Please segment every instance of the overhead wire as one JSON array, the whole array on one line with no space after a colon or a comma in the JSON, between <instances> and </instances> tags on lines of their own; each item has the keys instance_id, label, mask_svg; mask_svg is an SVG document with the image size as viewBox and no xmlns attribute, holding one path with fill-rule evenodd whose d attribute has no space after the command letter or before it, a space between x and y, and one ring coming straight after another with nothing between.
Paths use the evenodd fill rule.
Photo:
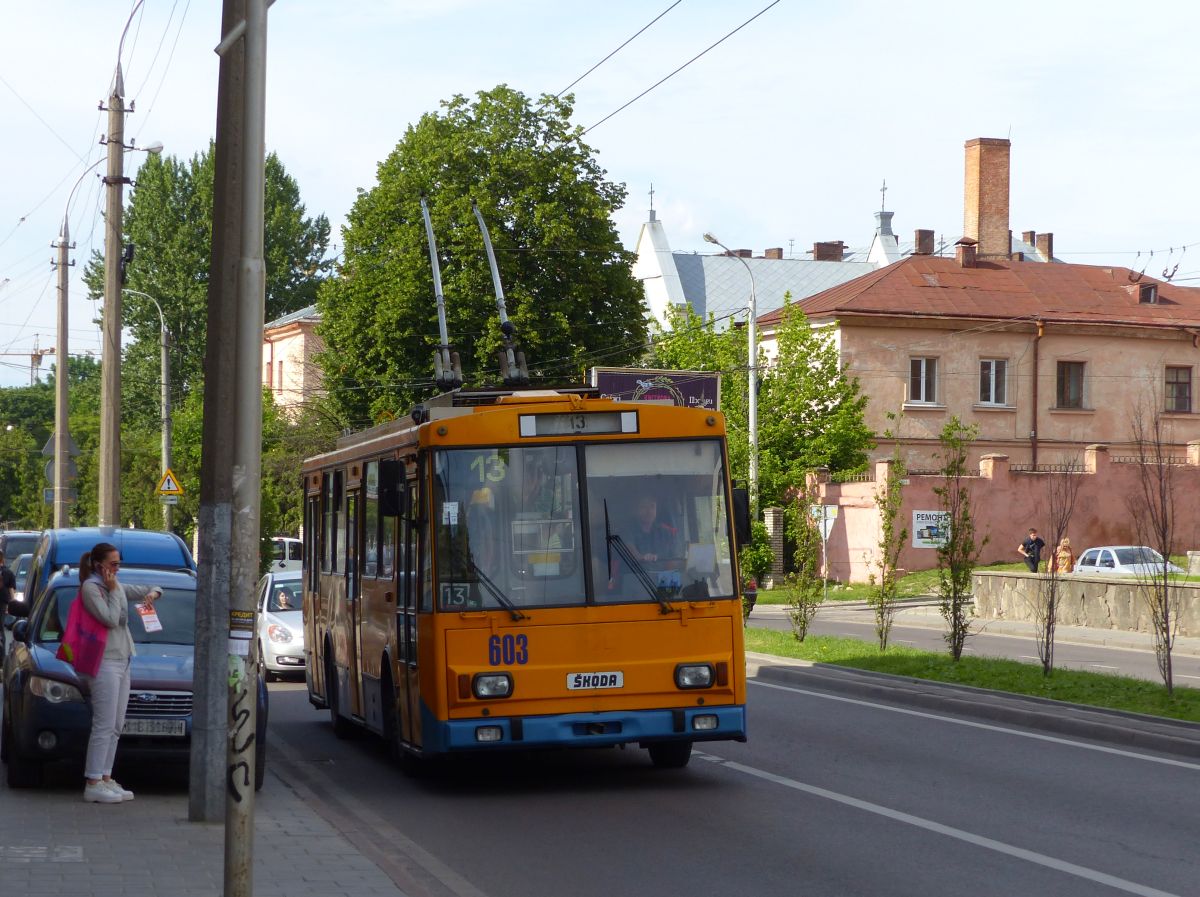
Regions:
<instances>
[{"instance_id":1,"label":"overhead wire","mask_svg":"<svg viewBox=\"0 0 1200 897\"><path fill-rule=\"evenodd\" d=\"M142 119L141 126L144 130L147 125L167 76L170 70L176 50L190 7L191 0L187 0L177 28L175 37L170 50L159 81L149 105Z\"/></svg>"},{"instance_id":2,"label":"overhead wire","mask_svg":"<svg viewBox=\"0 0 1200 897\"><path fill-rule=\"evenodd\" d=\"M626 40L615 49L556 94L555 99L560 97L606 62L653 25L683 1L676 0L674 2L632 36Z\"/></svg>"},{"instance_id":3,"label":"overhead wire","mask_svg":"<svg viewBox=\"0 0 1200 897\"><path fill-rule=\"evenodd\" d=\"M774 0L753 16L726 34L708 47L614 111L579 133L580 138L610 119L639 100L686 68L778 4L781 0Z\"/></svg>"}]
</instances>

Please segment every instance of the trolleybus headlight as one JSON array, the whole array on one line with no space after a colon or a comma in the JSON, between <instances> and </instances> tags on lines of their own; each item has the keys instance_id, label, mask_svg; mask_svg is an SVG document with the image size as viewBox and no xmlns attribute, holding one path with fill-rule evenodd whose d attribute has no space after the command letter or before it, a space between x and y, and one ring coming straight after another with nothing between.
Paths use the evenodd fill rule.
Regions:
<instances>
[{"instance_id":1,"label":"trolleybus headlight","mask_svg":"<svg viewBox=\"0 0 1200 897\"><path fill-rule=\"evenodd\" d=\"M499 674L478 674L474 677L472 685L473 694L477 698L504 698L511 695L513 687L511 675L505 673Z\"/></svg>"},{"instance_id":2,"label":"trolleybus headlight","mask_svg":"<svg viewBox=\"0 0 1200 897\"><path fill-rule=\"evenodd\" d=\"M714 679L714 670L711 664L679 664L675 669L675 683L679 689L691 689L708 688L712 686Z\"/></svg>"}]
</instances>

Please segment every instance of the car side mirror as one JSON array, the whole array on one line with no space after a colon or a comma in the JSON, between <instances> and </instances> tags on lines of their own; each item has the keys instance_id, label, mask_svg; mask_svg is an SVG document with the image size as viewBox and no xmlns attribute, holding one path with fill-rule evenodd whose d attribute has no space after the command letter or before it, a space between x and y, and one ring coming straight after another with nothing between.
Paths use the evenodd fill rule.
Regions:
<instances>
[{"instance_id":1,"label":"car side mirror","mask_svg":"<svg viewBox=\"0 0 1200 897\"><path fill-rule=\"evenodd\" d=\"M8 622L12 619L11 615L6 615L5 622L6 627L11 628L14 640L24 643L28 641L28 633L29 621L26 619L17 620L14 625Z\"/></svg>"}]
</instances>

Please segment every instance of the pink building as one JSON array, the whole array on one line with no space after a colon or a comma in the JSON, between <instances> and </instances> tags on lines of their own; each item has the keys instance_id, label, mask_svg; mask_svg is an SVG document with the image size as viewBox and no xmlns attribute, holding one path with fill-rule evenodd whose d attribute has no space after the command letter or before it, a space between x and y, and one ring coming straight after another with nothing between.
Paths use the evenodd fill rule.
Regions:
<instances>
[{"instance_id":1,"label":"pink building","mask_svg":"<svg viewBox=\"0 0 1200 897\"><path fill-rule=\"evenodd\" d=\"M903 411L897 434L910 469L936 469L939 432L952 415L979 429L971 461L993 452L1009 456L1014 469L1081 460L1084 447L1095 442L1109 445L1114 456L1130 455L1131 423L1136 415L1165 417L1176 456L1183 458L1188 441L1200 439L1200 422L1194 392L1200 342L1200 288L1179 287L1125 268L1027 262L1022 253L1012 253L1008 217L1009 141L978 139L967 142L965 216L967 235L957 242L955 259L933 256L933 232L918 231L917 252L884 268L804 299L799 304L815 327L827 328L849 375L857 377L869 399L866 421L878 435L893 427L887 413ZM765 355L774 355L773 333L782 311L760 316ZM1053 236L1025 232L1021 238L1052 259ZM894 444L880 437L874 459L890 458Z\"/></svg>"},{"instance_id":2,"label":"pink building","mask_svg":"<svg viewBox=\"0 0 1200 897\"><path fill-rule=\"evenodd\" d=\"M263 348L263 386L271 390L276 405L289 414L295 413L306 401L321 391L321 371L313 358L324 346L315 330L321 318L314 306L309 306L264 325Z\"/></svg>"}]
</instances>

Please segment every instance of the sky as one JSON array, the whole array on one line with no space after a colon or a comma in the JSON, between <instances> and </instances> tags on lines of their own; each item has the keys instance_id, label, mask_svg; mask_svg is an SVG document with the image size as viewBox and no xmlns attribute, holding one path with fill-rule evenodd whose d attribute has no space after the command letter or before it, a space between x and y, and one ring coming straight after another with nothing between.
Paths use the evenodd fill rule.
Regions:
<instances>
[{"instance_id":1,"label":"sky","mask_svg":"<svg viewBox=\"0 0 1200 897\"><path fill-rule=\"evenodd\" d=\"M1074 263L1130 266L1158 276L1178 265L1174 282L1200 286L1200 64L1195 60L1200 4L1151 0L1138 4L1076 0L990 3L772 0L610 0L601 4L579 0L277 0L269 14L266 142L297 181L309 213L329 216L335 247L357 189L374 187L376 168L415 121L454 94L470 95L504 83L531 96L558 93L644 28L636 38L575 85L575 118L609 179L626 185L629 198L613 219L624 246L633 249L651 201L675 250L706 252L705 230L735 248L780 247L799 258L821 239L869 245L882 198L902 239L925 227L953 242L962 232L963 144L975 136L1012 139L1011 228L1055 233L1055 255ZM107 96L120 52L129 104L125 138L185 159L203 150L214 132L221 5L217 0L144 0L121 43L132 0L0 0L0 171L0 387L28 384L34 348L55 345L56 291L51 246L67 213L78 265L71 271L70 354L99 352L98 309L79 278L87 258L104 241L98 185L85 166L101 158L99 102ZM681 71L620 112L615 111L682 65ZM143 157L127 154L127 174Z\"/></svg>"}]
</instances>

